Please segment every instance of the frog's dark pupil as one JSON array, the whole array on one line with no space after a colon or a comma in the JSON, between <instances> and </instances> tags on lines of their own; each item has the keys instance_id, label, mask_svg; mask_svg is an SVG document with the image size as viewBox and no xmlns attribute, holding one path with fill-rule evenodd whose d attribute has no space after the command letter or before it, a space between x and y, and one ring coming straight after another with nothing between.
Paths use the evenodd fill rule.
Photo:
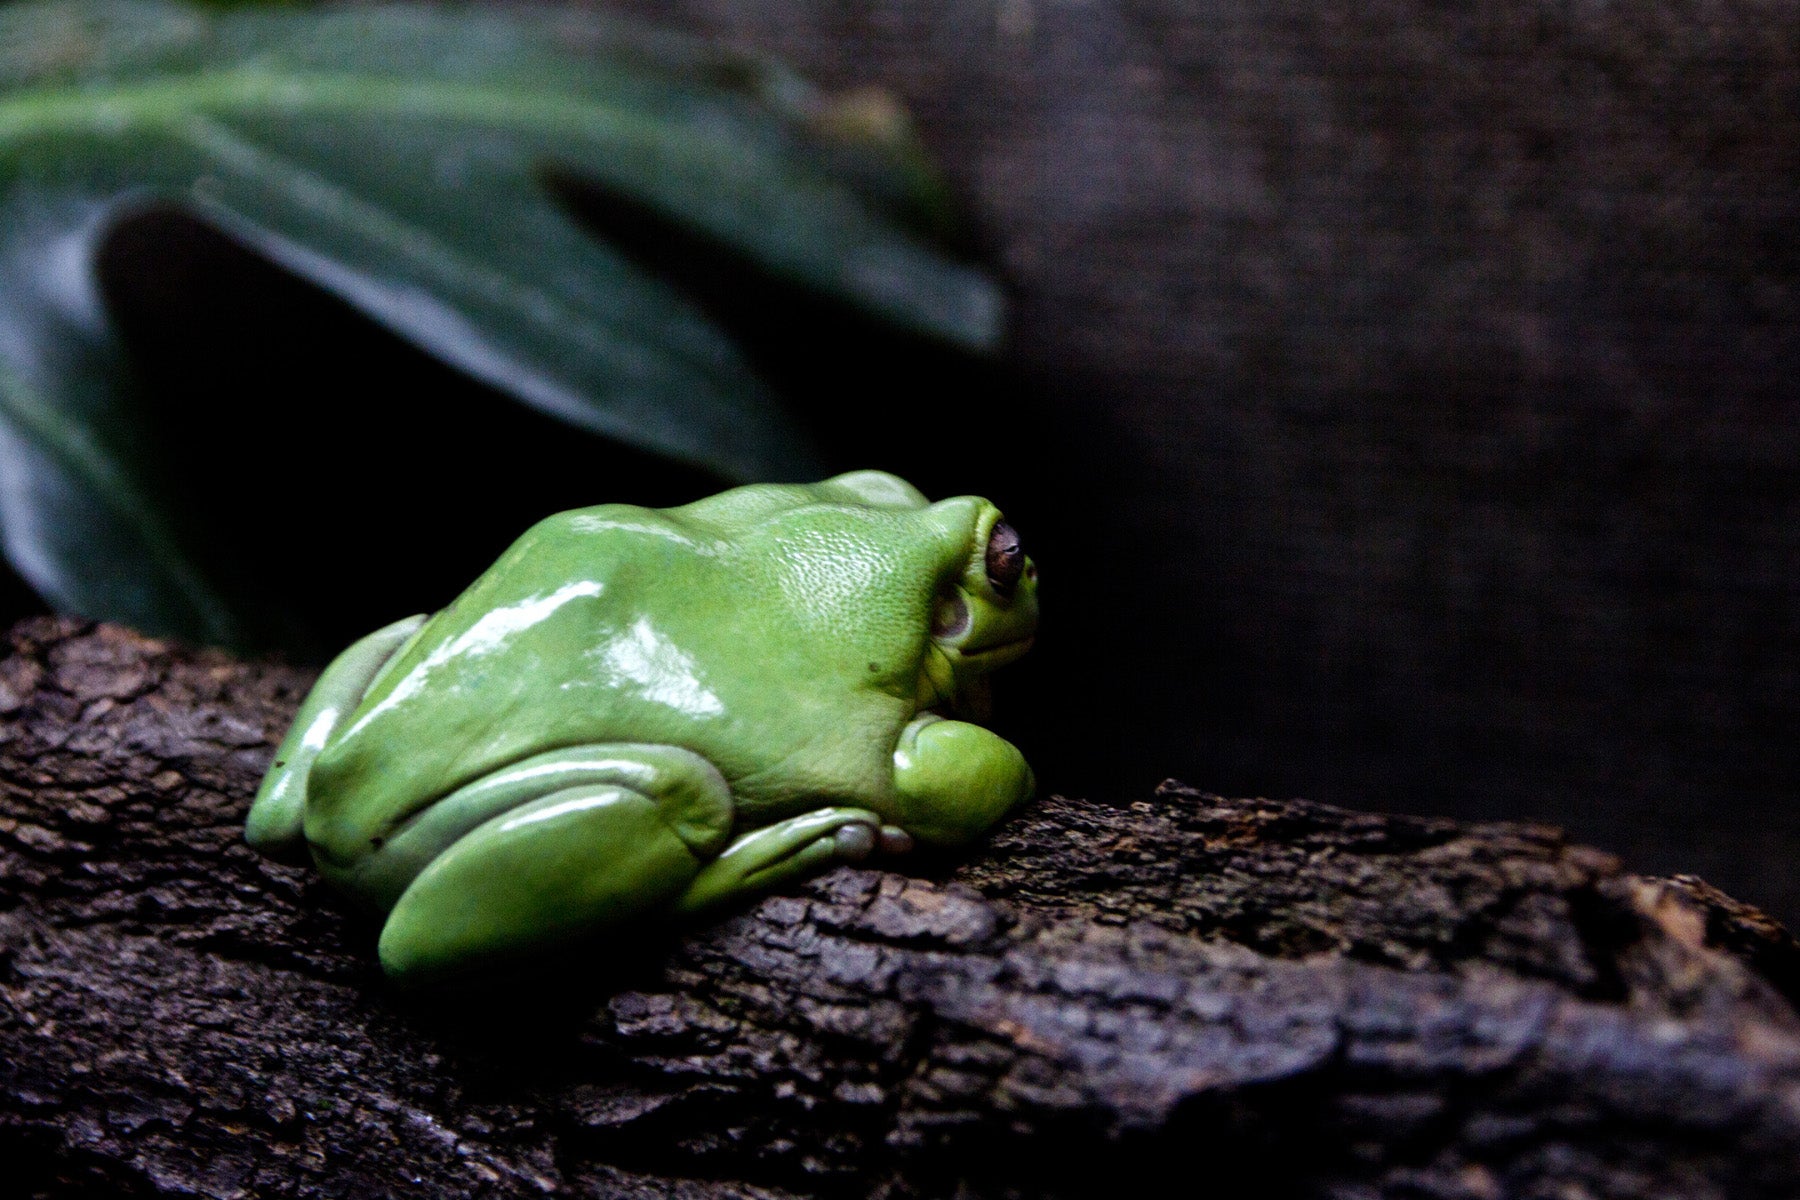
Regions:
<instances>
[{"instance_id":1,"label":"frog's dark pupil","mask_svg":"<svg viewBox=\"0 0 1800 1200\"><path fill-rule=\"evenodd\" d=\"M986 572L991 585L1003 596L1010 595L1016 587L1024 571L1025 556L1018 533L1004 520L995 524L991 532L985 555Z\"/></svg>"}]
</instances>

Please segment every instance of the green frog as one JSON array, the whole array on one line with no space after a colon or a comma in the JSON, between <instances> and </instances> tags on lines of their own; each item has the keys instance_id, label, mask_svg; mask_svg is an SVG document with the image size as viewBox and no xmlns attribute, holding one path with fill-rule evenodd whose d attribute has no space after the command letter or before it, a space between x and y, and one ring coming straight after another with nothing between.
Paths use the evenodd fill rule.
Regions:
<instances>
[{"instance_id":1,"label":"green frog","mask_svg":"<svg viewBox=\"0 0 1800 1200\"><path fill-rule=\"evenodd\" d=\"M989 673L1028 651L1037 625L1037 568L995 505L972 495L931 502L900 477L863 470L809 485L758 484L664 510L612 504L560 513L535 524L445 610L396 622L354 643L325 669L276 754L246 822L249 843L271 856L313 860L328 883L385 918L378 945L384 971L401 983L430 982L592 939L637 923L714 909L876 852L968 845L1034 790L1034 777L1019 749L987 728Z\"/></svg>"}]
</instances>

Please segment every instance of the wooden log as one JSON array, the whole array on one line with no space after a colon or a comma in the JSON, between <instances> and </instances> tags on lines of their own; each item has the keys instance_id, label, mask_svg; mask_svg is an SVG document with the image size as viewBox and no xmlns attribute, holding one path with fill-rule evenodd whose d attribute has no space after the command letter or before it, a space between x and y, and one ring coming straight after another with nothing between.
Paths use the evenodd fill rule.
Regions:
<instances>
[{"instance_id":1,"label":"wooden log","mask_svg":"<svg viewBox=\"0 0 1800 1200\"><path fill-rule=\"evenodd\" d=\"M398 995L379 977L370 922L347 913L311 872L261 860L240 839L246 802L310 677L75 621L36 619L14 628L0 683L0 1149L24 1196L1068 1196L1181 1193L1348 1197L1791 1197L1800 1193L1800 951L1781 927L1694 879L1643 879L1550 829L1358 813L1299 801L1222 800L1170 782L1146 797L1039 800L971 860L910 875L844 868L706 927L662 931L638 947L597 948L462 994Z\"/></svg>"}]
</instances>

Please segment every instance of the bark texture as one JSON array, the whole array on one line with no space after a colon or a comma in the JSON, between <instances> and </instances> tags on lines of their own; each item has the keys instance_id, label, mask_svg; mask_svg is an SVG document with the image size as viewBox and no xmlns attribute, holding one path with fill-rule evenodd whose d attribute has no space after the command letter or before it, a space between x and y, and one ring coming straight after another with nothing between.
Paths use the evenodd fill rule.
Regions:
<instances>
[{"instance_id":1,"label":"bark texture","mask_svg":"<svg viewBox=\"0 0 1800 1200\"><path fill-rule=\"evenodd\" d=\"M0 1150L27 1195L376 1196L1074 1196L1169 1192L1324 1197L1790 1197L1800 1193L1800 954L1786 931L1693 878L1642 879L1549 828L1364 814L1299 802L1219 799L1170 782L1143 798L1045 799L1003 828L981 856L927 878L845 868L713 925L517 975L485 993L398 997L378 978L368 923L347 915L309 872L262 861L240 841L246 802L310 676L147 640L117 628L41 620L14 628L0 688Z\"/></svg>"}]
</instances>

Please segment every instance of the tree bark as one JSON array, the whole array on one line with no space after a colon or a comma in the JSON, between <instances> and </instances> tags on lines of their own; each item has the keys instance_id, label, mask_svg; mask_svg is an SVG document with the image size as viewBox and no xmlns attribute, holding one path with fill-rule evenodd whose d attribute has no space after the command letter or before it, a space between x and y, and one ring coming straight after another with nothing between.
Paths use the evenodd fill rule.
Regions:
<instances>
[{"instance_id":1,"label":"tree bark","mask_svg":"<svg viewBox=\"0 0 1800 1200\"><path fill-rule=\"evenodd\" d=\"M376 1196L1074 1196L1161 1192L1344 1197L1794 1197L1800 1186L1800 949L1781 927L1692 878L1642 879L1550 828L1357 813L1303 802L1219 799L1170 782L1143 799L1043 799L1004 826L973 860L914 875L843 868L717 923L591 951L460 994L397 995L378 975L370 922L347 913L311 872L261 860L240 839L246 803L310 676L149 640L115 627L42 619L16 626L0 683L0 1147L25 1195Z\"/></svg>"}]
</instances>

